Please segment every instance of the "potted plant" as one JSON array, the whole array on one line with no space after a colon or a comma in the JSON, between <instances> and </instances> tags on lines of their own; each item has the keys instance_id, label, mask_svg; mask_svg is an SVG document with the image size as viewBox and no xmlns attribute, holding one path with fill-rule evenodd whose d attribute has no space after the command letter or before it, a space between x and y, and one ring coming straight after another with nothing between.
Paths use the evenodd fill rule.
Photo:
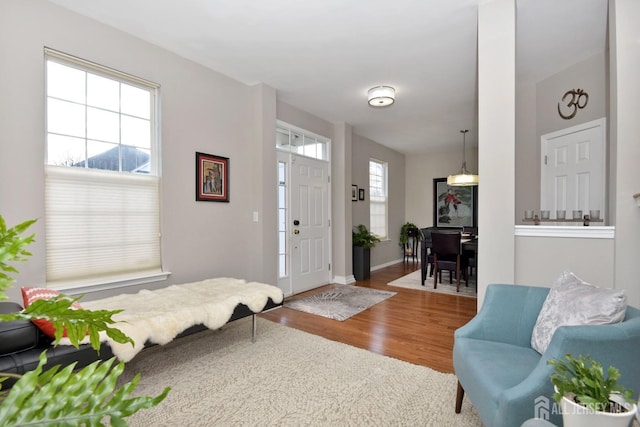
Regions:
<instances>
[{"instance_id":1,"label":"potted plant","mask_svg":"<svg viewBox=\"0 0 640 427\"><path fill-rule=\"evenodd\" d=\"M399 241L399 245L403 250L403 254L409 256L414 255L412 246L406 247L412 237L420 241L421 237L418 227L414 224L410 222L406 222L401 228ZM411 251L408 254L407 251Z\"/></svg>"},{"instance_id":2,"label":"potted plant","mask_svg":"<svg viewBox=\"0 0 640 427\"><path fill-rule=\"evenodd\" d=\"M361 224L352 230L353 260L353 269L356 280L367 280L370 276L370 249L376 245L380 240L377 236L369 231L365 225Z\"/></svg>"},{"instance_id":3,"label":"potted plant","mask_svg":"<svg viewBox=\"0 0 640 427\"><path fill-rule=\"evenodd\" d=\"M46 426L81 425L103 426L105 421L109 425L127 425L125 418L143 409L158 405L168 395L169 387L155 397L133 396L133 392L139 381L139 374L125 384L118 380L124 369L124 362L115 363L115 358L104 361L95 362L86 367L71 373L74 364L61 369L57 366L45 370L46 356L44 351L40 356L40 361L37 368L24 374L0 372L0 384L7 377L19 378L12 388L0 390L0 425L8 427L30 425ZM19 320L31 320L45 318L53 323L57 331L67 330L69 339L76 348L87 331L91 338L91 346L98 352L100 347L98 333L104 331L116 341L122 343L129 342L133 344L133 340L109 325L113 324L112 316L120 311L74 309L70 307L77 299L62 297L41 300L18 313L0 314L0 322ZM22 236L35 220L26 221L13 227L7 227L4 219L0 214L0 300L7 300L6 291L15 280L10 274L19 272L11 263L18 261L25 261L30 254L25 248L34 241L34 235ZM54 342L59 343L61 332Z\"/></svg>"},{"instance_id":4,"label":"potted plant","mask_svg":"<svg viewBox=\"0 0 640 427\"><path fill-rule=\"evenodd\" d=\"M546 362L554 367L554 372L550 378L555 388L554 399L561 405L564 427L614 426L627 427L637 411L637 406L632 399L633 391L617 384L621 374L618 369L612 366L607 369L606 376L601 364L588 356L581 356L575 358L568 354L562 359L551 359Z\"/></svg>"}]
</instances>

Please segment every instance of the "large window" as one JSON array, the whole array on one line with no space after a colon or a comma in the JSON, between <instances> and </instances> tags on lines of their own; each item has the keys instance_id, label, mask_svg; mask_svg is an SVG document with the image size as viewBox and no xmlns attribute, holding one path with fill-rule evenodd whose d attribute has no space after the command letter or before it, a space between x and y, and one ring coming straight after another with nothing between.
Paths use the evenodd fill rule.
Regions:
<instances>
[{"instance_id":1,"label":"large window","mask_svg":"<svg viewBox=\"0 0 640 427\"><path fill-rule=\"evenodd\" d=\"M157 85L113 70L47 49L45 53L46 63L46 218L47 286L62 289L133 282L161 275L160 246L158 152L156 112Z\"/></svg>"},{"instance_id":2,"label":"large window","mask_svg":"<svg viewBox=\"0 0 640 427\"><path fill-rule=\"evenodd\" d=\"M388 238L388 195L387 176L388 164L377 160L371 159L369 163L370 216L370 231L382 239Z\"/></svg>"}]
</instances>

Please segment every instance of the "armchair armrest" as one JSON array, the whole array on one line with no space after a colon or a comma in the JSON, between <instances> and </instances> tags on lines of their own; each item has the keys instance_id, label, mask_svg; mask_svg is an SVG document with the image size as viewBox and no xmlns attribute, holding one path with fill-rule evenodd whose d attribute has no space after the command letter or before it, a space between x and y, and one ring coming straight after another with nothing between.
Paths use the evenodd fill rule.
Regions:
<instances>
[{"instance_id":1,"label":"armchair armrest","mask_svg":"<svg viewBox=\"0 0 640 427\"><path fill-rule=\"evenodd\" d=\"M455 339L467 338L500 342L526 347L530 347L531 334L539 313L550 288L516 285L493 284L488 286L483 306L477 315L470 322L455 331Z\"/></svg>"},{"instance_id":2,"label":"armchair armrest","mask_svg":"<svg viewBox=\"0 0 640 427\"><path fill-rule=\"evenodd\" d=\"M541 358L541 363L546 363L549 358L563 358L568 352L574 356L583 355L588 355L603 365L605 371L610 365L618 368L621 374L620 383L626 387L633 389L637 399L640 392L640 364L638 364L637 353L640 348L640 316L618 323L605 325L577 326L562 326L557 329L546 351ZM632 307L626 309L640 314L638 310Z\"/></svg>"},{"instance_id":3,"label":"armchair armrest","mask_svg":"<svg viewBox=\"0 0 640 427\"><path fill-rule=\"evenodd\" d=\"M621 375L620 384L634 390L634 395L637 400L640 390L640 366L637 362L636 352L640 345L640 310L628 306L627 311L627 318L624 322L606 325L564 326L559 327L554 334L549 346L534 369L525 380L510 389L504 391L500 396L498 405L502 415L515 412L513 407L528 408L533 408L534 401L541 395L552 401L553 387L550 381L550 377L553 371L553 367L547 364L548 359L561 358L570 353L575 356L582 355L589 355L603 365L604 369L614 366L620 370Z\"/></svg>"}]
</instances>

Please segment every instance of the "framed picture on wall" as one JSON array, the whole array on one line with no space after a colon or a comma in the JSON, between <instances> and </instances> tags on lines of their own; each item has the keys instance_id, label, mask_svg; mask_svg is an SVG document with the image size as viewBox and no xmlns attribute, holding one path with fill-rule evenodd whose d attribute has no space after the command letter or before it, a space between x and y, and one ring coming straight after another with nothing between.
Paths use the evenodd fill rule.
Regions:
<instances>
[{"instance_id":1,"label":"framed picture on wall","mask_svg":"<svg viewBox=\"0 0 640 427\"><path fill-rule=\"evenodd\" d=\"M357 201L358 199L358 186L356 185L352 185L351 194L351 200L353 201Z\"/></svg>"},{"instance_id":2,"label":"framed picture on wall","mask_svg":"<svg viewBox=\"0 0 640 427\"><path fill-rule=\"evenodd\" d=\"M196 201L229 202L229 158L196 152Z\"/></svg>"},{"instance_id":3,"label":"framed picture on wall","mask_svg":"<svg viewBox=\"0 0 640 427\"><path fill-rule=\"evenodd\" d=\"M360 188L359 191L359 197L358 197L360 201L364 201L365 199L365 190L364 188Z\"/></svg>"},{"instance_id":4,"label":"framed picture on wall","mask_svg":"<svg viewBox=\"0 0 640 427\"><path fill-rule=\"evenodd\" d=\"M433 224L437 227L450 227L454 228L467 227L477 227L477 186L448 186L446 178L435 178L433 181Z\"/></svg>"}]
</instances>

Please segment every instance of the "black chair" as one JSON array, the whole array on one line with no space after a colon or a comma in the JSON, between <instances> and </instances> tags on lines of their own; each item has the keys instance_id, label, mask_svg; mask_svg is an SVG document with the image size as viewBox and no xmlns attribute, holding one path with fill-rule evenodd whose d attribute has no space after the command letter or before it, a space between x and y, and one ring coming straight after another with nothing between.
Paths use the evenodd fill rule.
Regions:
<instances>
[{"instance_id":1,"label":"black chair","mask_svg":"<svg viewBox=\"0 0 640 427\"><path fill-rule=\"evenodd\" d=\"M432 243L431 248L434 260L434 289L437 288L438 278L442 283L441 270L448 270L450 275L449 280L451 284L454 271L457 282L457 291L459 292L461 277L464 277L465 285L468 286L468 256L462 252L461 241L461 234L458 232L438 232L431 232L431 239Z\"/></svg>"},{"instance_id":2,"label":"black chair","mask_svg":"<svg viewBox=\"0 0 640 427\"><path fill-rule=\"evenodd\" d=\"M424 287L427 275L427 271L430 265L430 271L429 275L432 276L434 267L433 264L433 255L431 249L431 232L438 229L435 227L429 227L420 229L421 237L421 283Z\"/></svg>"}]
</instances>

